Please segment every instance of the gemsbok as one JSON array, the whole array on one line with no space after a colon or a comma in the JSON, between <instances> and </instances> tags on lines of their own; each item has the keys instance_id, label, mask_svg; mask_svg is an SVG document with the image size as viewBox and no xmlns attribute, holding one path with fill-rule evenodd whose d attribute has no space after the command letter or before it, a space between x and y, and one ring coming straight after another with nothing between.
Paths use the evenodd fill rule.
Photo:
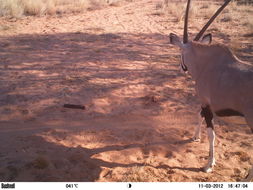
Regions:
<instances>
[{"instance_id":1,"label":"gemsbok","mask_svg":"<svg viewBox=\"0 0 253 190\"><path fill-rule=\"evenodd\" d=\"M212 35L208 34L201 38L208 27L213 21L228 4L232 0L226 0L224 4L220 7L198 34L196 36L193 41L188 41L188 32L187 30L189 9L191 0L188 0L185 15L183 41L176 35L171 33L170 36L170 43L179 47L181 52L181 67L185 72L188 71L195 83L195 90L201 104L201 111L200 113L202 120L206 122L209 142L209 159L207 164L204 168L204 172L211 172L214 165L215 165L214 150L215 135L214 130L214 126L212 122L214 114L218 116L243 116L251 130L253 132L253 68L251 64L239 60L225 45L219 44L211 44ZM200 126L196 126L196 132L193 138L197 141L200 137ZM252 178L253 167L250 172L250 177Z\"/></svg>"}]
</instances>

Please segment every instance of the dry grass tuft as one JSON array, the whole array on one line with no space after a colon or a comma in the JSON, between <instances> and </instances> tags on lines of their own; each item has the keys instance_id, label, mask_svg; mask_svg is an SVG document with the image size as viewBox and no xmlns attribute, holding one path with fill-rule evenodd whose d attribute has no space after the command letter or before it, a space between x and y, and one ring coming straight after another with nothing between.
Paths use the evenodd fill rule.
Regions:
<instances>
[{"instance_id":1,"label":"dry grass tuft","mask_svg":"<svg viewBox=\"0 0 253 190\"><path fill-rule=\"evenodd\" d=\"M185 13L186 3L183 1L172 1L164 0L165 1L159 3L162 3L162 6L160 6L164 11L165 13L171 15L174 19L175 22L179 22L183 20ZM203 5L202 3L196 2L192 2L192 4L190 8L189 17L189 18L193 20L199 17L200 15L200 14L205 17L208 15L209 17L215 11L210 5L206 3ZM158 4L159 6L158 2L156 7L159 7ZM199 10L203 10L204 8L204 12ZM212 9L209 8L211 7ZM202 14L205 13L204 15ZM206 11L207 10L209 11Z\"/></svg>"},{"instance_id":2,"label":"dry grass tuft","mask_svg":"<svg viewBox=\"0 0 253 190\"><path fill-rule=\"evenodd\" d=\"M118 2L123 0L0 0L0 16L8 16L16 18L20 18L24 15L34 15L39 16L47 14L52 15L50 14L69 13L73 13L80 12L86 10L92 10L99 9L106 5L117 5Z\"/></svg>"},{"instance_id":3,"label":"dry grass tuft","mask_svg":"<svg viewBox=\"0 0 253 190\"><path fill-rule=\"evenodd\" d=\"M196 16L201 17L207 19L209 19L211 16L212 15L214 14L218 7L216 4L204 3L205 4L200 5L202 4L198 4L196 9L199 9L200 10L198 15Z\"/></svg>"},{"instance_id":4,"label":"dry grass tuft","mask_svg":"<svg viewBox=\"0 0 253 190\"><path fill-rule=\"evenodd\" d=\"M21 6L20 1L16 0L0 0L0 16L12 15L14 17L21 17L23 15L24 11L23 7L22 9Z\"/></svg>"},{"instance_id":5,"label":"dry grass tuft","mask_svg":"<svg viewBox=\"0 0 253 190\"><path fill-rule=\"evenodd\" d=\"M46 9L46 3L45 5L43 1L41 1L25 0L27 1L23 0L21 0L21 6L25 7L24 8L24 13L28 15L41 15L45 13Z\"/></svg>"},{"instance_id":6,"label":"dry grass tuft","mask_svg":"<svg viewBox=\"0 0 253 190\"><path fill-rule=\"evenodd\" d=\"M185 10L185 3L179 2L169 2L165 1L164 8L165 12L171 15L172 15L176 22L180 22L183 19Z\"/></svg>"},{"instance_id":7,"label":"dry grass tuft","mask_svg":"<svg viewBox=\"0 0 253 190\"><path fill-rule=\"evenodd\" d=\"M247 27L251 31L253 28L253 19L251 19L249 15L251 15L253 11L253 5L248 3L246 4L242 4L237 1L232 1L223 11L217 18L213 24L212 23L212 28L216 28L219 24L221 27L224 23L228 23L236 25L240 23ZM220 6L221 3L213 2L197 1L193 1L191 7L189 14L190 20L190 25L195 26L199 26L205 23L207 19L209 19L216 11ZM184 18L186 2L184 1L170 0L164 0L157 3L156 9L161 9L166 14L173 18L173 20L181 25L183 23L180 23Z\"/></svg>"}]
</instances>

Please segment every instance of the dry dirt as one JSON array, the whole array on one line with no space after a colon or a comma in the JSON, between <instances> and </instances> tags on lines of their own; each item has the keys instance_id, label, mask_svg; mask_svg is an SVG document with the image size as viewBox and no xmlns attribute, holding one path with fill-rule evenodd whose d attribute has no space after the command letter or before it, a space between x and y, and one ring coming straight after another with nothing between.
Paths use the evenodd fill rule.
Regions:
<instances>
[{"instance_id":1,"label":"dry dirt","mask_svg":"<svg viewBox=\"0 0 253 190\"><path fill-rule=\"evenodd\" d=\"M239 181L245 178L253 162L253 139L248 126L216 120L216 129L217 139L215 144L217 164L213 173L205 173L200 169L207 163L208 153L208 140L203 126L201 142L189 142L194 133L194 128L198 122L199 103L195 95L194 84L190 77L179 71L179 51L169 44L168 37L169 32L182 33L182 24L176 22L168 15L161 14L157 6L157 0L142 0L134 2L78 14L37 17L28 17L18 20L0 19L1 28L0 39L0 168L0 181L194 181ZM252 35L246 31L235 36L243 44L239 55L246 61L253 61L252 50ZM231 35L220 32L213 35L216 41L231 42ZM86 110L63 109L65 103L85 105ZM196 28L190 27L191 35L196 32ZM239 28L232 33L240 32Z\"/></svg>"}]
</instances>

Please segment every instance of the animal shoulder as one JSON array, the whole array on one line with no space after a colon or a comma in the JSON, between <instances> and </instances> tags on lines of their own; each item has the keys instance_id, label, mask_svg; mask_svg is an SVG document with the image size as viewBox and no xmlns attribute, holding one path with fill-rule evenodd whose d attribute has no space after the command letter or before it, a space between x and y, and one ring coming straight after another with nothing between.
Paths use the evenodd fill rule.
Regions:
<instances>
[{"instance_id":1,"label":"animal shoulder","mask_svg":"<svg viewBox=\"0 0 253 190\"><path fill-rule=\"evenodd\" d=\"M233 53L226 45L218 43L216 44L203 44L199 42L192 42L192 43L194 50L200 54L202 54L208 56L215 56L216 58L221 57L225 57L230 60L232 61L236 61L238 59Z\"/></svg>"},{"instance_id":2,"label":"animal shoulder","mask_svg":"<svg viewBox=\"0 0 253 190\"><path fill-rule=\"evenodd\" d=\"M220 43L210 44L204 44L200 42L192 42L192 43L194 47L195 48L199 49L212 51L215 50L225 52L231 53L230 49L225 45Z\"/></svg>"}]
</instances>

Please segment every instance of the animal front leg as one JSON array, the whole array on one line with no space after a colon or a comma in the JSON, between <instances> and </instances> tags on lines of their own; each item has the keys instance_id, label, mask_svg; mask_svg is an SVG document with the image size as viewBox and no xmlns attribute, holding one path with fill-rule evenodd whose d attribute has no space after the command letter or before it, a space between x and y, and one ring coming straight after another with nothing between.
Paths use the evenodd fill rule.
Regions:
<instances>
[{"instance_id":1,"label":"animal front leg","mask_svg":"<svg viewBox=\"0 0 253 190\"><path fill-rule=\"evenodd\" d=\"M212 168L215 164L214 150L215 134L213 129L211 128L207 128L208 137L209 141L209 155L208 164L207 164L205 168L204 166L204 172L208 172L206 173L212 172Z\"/></svg>"},{"instance_id":2,"label":"animal front leg","mask_svg":"<svg viewBox=\"0 0 253 190\"><path fill-rule=\"evenodd\" d=\"M214 150L215 134L213 129L214 127L212 122L213 116L212 112L209 106L205 106L207 107L202 108L201 114L202 113L205 119L207 126L207 130L209 142L209 156L208 163L204 169L205 172L210 172L212 171L212 167L215 165Z\"/></svg>"},{"instance_id":3,"label":"animal front leg","mask_svg":"<svg viewBox=\"0 0 253 190\"><path fill-rule=\"evenodd\" d=\"M192 139L194 142L199 142L201 138L201 127L203 123L204 119L204 117L202 113L202 110L199 115L198 124L195 128L195 134Z\"/></svg>"}]
</instances>

